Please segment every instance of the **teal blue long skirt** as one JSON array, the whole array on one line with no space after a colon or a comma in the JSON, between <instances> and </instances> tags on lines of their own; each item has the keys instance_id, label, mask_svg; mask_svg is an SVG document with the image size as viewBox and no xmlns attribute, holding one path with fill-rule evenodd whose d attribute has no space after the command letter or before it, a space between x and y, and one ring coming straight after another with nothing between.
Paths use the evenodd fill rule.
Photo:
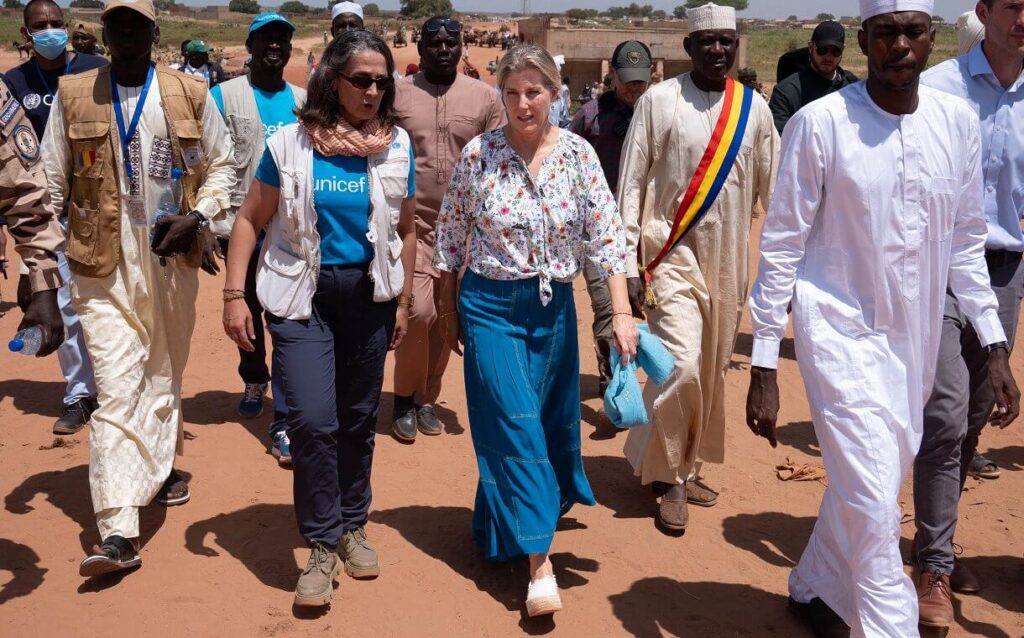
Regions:
<instances>
[{"instance_id":1,"label":"teal blue long skirt","mask_svg":"<svg viewBox=\"0 0 1024 638\"><path fill-rule=\"evenodd\" d=\"M553 282L553 298L546 307L541 304L538 279L498 282L467 271L461 285L459 307L465 348L464 371L471 434L477 458L479 474L473 521L474 538L490 560L504 560L549 551L558 519L576 503L596 505L582 462L580 432L579 355L572 284Z\"/></svg>"}]
</instances>

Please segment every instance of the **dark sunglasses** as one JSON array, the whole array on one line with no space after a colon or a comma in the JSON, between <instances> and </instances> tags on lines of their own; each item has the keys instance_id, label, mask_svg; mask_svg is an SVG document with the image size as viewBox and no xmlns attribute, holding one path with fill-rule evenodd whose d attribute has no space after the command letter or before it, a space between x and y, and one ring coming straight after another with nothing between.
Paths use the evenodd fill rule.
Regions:
<instances>
[{"instance_id":1,"label":"dark sunglasses","mask_svg":"<svg viewBox=\"0 0 1024 638\"><path fill-rule=\"evenodd\" d=\"M459 33L463 30L461 23L454 19L450 18L434 17L426 21L423 26L423 31L433 33L438 31L443 28L449 33Z\"/></svg>"},{"instance_id":2,"label":"dark sunglasses","mask_svg":"<svg viewBox=\"0 0 1024 638\"><path fill-rule=\"evenodd\" d=\"M364 75L350 76L339 73L338 75L346 80L356 88L362 90L368 90L374 83L379 91L384 92L394 87L394 78L388 77L373 78Z\"/></svg>"},{"instance_id":3,"label":"dark sunglasses","mask_svg":"<svg viewBox=\"0 0 1024 638\"><path fill-rule=\"evenodd\" d=\"M841 57L843 53L843 49L835 46L826 46L822 47L815 47L817 53L822 56L829 55L833 57Z\"/></svg>"}]
</instances>

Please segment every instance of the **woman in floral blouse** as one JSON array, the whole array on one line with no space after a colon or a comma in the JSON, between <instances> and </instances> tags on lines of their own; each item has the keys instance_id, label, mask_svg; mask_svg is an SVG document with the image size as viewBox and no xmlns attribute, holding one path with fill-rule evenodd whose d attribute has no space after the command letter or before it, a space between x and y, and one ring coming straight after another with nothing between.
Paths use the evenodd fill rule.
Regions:
<instances>
[{"instance_id":1,"label":"woman in floral blouse","mask_svg":"<svg viewBox=\"0 0 1024 638\"><path fill-rule=\"evenodd\" d=\"M496 74L510 124L471 140L454 170L436 227L435 267L442 271L440 317L449 347L459 355L465 343L465 377L470 423L480 473L474 515L474 538L492 561L529 556L531 577L526 603L529 615L549 614L562 607L548 555L557 521L575 503L595 505L580 454L579 356L572 280L588 258L606 275L612 298L614 346L627 361L636 354L637 332L626 293L624 231L594 149L580 137L548 124L548 112L561 84L554 61L542 47L520 44L503 58ZM468 265L457 296L458 271Z\"/></svg>"}]
</instances>

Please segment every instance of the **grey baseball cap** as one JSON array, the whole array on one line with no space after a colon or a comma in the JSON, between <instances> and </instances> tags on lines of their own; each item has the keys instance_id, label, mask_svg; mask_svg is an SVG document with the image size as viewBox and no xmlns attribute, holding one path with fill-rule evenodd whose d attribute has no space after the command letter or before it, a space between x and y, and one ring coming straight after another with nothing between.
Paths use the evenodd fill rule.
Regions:
<instances>
[{"instance_id":1,"label":"grey baseball cap","mask_svg":"<svg viewBox=\"0 0 1024 638\"><path fill-rule=\"evenodd\" d=\"M612 64L620 81L627 83L637 81L650 82L652 62L650 50L644 43L634 40L630 40L620 43L615 49L612 56Z\"/></svg>"}]
</instances>

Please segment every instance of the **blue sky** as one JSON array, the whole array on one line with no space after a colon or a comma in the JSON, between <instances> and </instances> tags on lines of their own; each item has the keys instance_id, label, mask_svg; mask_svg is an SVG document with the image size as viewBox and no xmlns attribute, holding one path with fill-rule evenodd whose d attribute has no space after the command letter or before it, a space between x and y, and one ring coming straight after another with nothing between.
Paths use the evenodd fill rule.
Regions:
<instances>
[{"instance_id":1,"label":"blue sky","mask_svg":"<svg viewBox=\"0 0 1024 638\"><path fill-rule=\"evenodd\" d=\"M858 0L761 0L749 0L750 8L739 15L746 17L784 18L793 13L801 17L812 17L821 11L838 15L859 15ZM530 0L534 10L561 11L571 8L596 8L602 10L613 5L627 5L632 1L653 6L670 12L675 6L683 4L685 0ZM500 11L515 11L521 8L523 0L452 0L456 10L470 12L475 10ZM959 14L973 8L975 3L971 0L935 0L935 13L952 22ZM204 6L210 4L227 4L227 0L184 0L185 4ZM398 9L399 0L375 0L383 9ZM305 0L307 4L327 6L325 0ZM268 5L279 4L279 0L260 0Z\"/></svg>"}]
</instances>

